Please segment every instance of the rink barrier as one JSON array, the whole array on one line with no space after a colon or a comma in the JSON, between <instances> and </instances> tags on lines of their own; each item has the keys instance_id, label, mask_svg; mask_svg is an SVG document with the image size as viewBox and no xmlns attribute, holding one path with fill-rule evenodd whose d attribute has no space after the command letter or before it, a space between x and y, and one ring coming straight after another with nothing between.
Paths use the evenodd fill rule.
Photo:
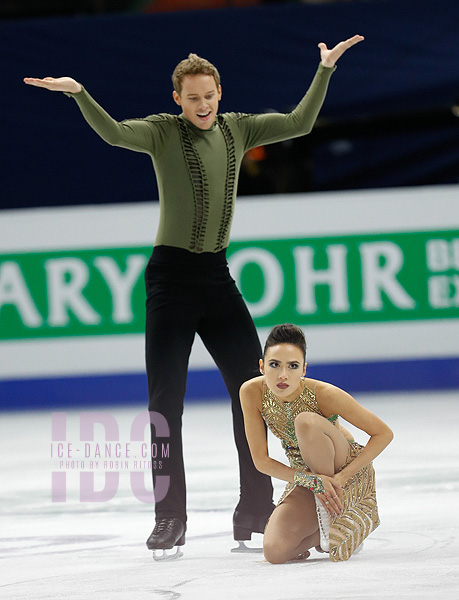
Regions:
<instances>
[{"instance_id":1,"label":"rink barrier","mask_svg":"<svg viewBox=\"0 0 459 600\"><path fill-rule=\"evenodd\" d=\"M0 381L0 410L12 411L23 410L63 408L73 408L122 405L147 406L147 383L145 374L138 373L39 379L6 380ZM358 363L322 364L308 367L308 377L330 382L353 394L365 393L408 392L455 389L459 388L459 358L444 359L412 360ZM216 369L189 371L185 402L211 402L228 400L228 395L220 374Z\"/></svg>"},{"instance_id":2,"label":"rink barrier","mask_svg":"<svg viewBox=\"0 0 459 600\"><path fill-rule=\"evenodd\" d=\"M271 327L289 321L304 328L308 343L308 374L356 393L459 388L459 185L266 196L238 199L228 254L229 268L253 316L262 347ZM129 403L146 406L145 353L144 347L145 291L143 276L159 221L159 205L150 202L114 205L3 211L0 223L0 409L112 405ZM226 398L224 386L204 343L196 336L189 362L188 399Z\"/></svg>"}]
</instances>

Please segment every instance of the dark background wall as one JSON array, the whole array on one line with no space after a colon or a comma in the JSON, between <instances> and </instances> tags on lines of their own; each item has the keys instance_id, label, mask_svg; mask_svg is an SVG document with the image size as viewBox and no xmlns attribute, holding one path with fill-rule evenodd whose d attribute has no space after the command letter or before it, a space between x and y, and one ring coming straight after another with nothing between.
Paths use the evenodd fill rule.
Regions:
<instances>
[{"instance_id":1,"label":"dark background wall","mask_svg":"<svg viewBox=\"0 0 459 600\"><path fill-rule=\"evenodd\" d=\"M177 62L193 51L213 61L221 71L223 90L222 111L258 112L268 110L288 111L302 96L314 74L319 58L317 43L324 40L329 46L358 32L366 36L366 41L350 51L340 61L314 134L293 143L268 147L264 158L242 175L241 194L459 182L459 135L457 111L459 96L459 55L457 41L459 26L459 3L448 0L377 0L318 5L287 4L164 14L123 14L0 21L0 69L3 89L0 96L2 189L0 208L108 202L149 201L158 197L149 157L107 146L85 124L74 102L65 96L23 85L23 76L73 76L117 119L177 110L172 101L170 75Z\"/></svg>"}]
</instances>

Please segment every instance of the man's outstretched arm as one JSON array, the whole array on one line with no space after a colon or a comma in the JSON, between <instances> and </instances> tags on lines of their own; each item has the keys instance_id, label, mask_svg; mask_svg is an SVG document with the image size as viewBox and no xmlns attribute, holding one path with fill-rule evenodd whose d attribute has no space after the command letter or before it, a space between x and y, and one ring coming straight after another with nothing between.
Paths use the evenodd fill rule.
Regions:
<instances>
[{"instance_id":1,"label":"man's outstretched arm","mask_svg":"<svg viewBox=\"0 0 459 600\"><path fill-rule=\"evenodd\" d=\"M328 49L325 43L318 44L320 49L321 59L318 70L306 94L294 110L288 114L274 113L255 115L239 115L238 124L243 133L247 150L259 145L282 141L310 133L313 127L324 101L327 91L330 78L336 67L336 63L345 51L364 39L363 36L357 35L337 44L333 49Z\"/></svg>"},{"instance_id":2,"label":"man's outstretched arm","mask_svg":"<svg viewBox=\"0 0 459 600\"><path fill-rule=\"evenodd\" d=\"M57 91L65 93L75 99L84 117L88 123L104 141L114 146L118 146L136 151L152 153L154 144L152 124L148 121L135 119L119 122L114 119L93 99L80 83L69 77L63 77L57 78L47 77L42 79L36 78L23 78L26 84L52 91Z\"/></svg>"}]
</instances>

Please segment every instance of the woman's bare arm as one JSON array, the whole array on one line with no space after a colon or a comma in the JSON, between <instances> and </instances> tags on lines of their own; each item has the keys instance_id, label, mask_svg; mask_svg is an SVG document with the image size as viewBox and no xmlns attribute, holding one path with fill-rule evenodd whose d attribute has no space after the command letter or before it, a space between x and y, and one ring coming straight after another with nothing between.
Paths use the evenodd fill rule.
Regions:
<instances>
[{"instance_id":1,"label":"woman's bare arm","mask_svg":"<svg viewBox=\"0 0 459 600\"><path fill-rule=\"evenodd\" d=\"M357 402L351 395L337 387L323 382L318 382L316 390L316 398L321 412L326 416L337 414L354 426L368 434L370 438L360 454L346 467L333 477L343 485L362 468L367 465L383 451L393 438L393 432L380 418Z\"/></svg>"},{"instance_id":2,"label":"woman's bare arm","mask_svg":"<svg viewBox=\"0 0 459 600\"><path fill-rule=\"evenodd\" d=\"M280 462L268 456L267 438L263 418L261 414L262 377L258 377L244 383L241 387L240 392L240 397L244 418L246 436L254 464L257 470L263 473L288 482L293 482L295 470Z\"/></svg>"}]
</instances>

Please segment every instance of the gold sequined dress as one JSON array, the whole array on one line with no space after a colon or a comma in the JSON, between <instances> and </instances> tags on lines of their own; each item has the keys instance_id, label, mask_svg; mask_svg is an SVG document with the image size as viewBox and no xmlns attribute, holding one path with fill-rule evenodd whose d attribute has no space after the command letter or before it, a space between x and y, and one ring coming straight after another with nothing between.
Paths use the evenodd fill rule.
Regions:
<instances>
[{"instance_id":1,"label":"gold sequined dress","mask_svg":"<svg viewBox=\"0 0 459 600\"><path fill-rule=\"evenodd\" d=\"M332 561L343 561L348 559L364 540L379 524L379 519L375 488L375 476L373 467L371 463L364 467L348 480L343 491L343 514L330 520L330 549L329 556ZM302 412L312 412L323 416L320 411L313 391L305 385L301 393L293 402L282 402L266 385L263 393L262 406L262 416L271 432L281 440L282 445L292 468L311 472L301 455L295 433L294 420ZM347 459L343 468L349 464L362 451L362 446L354 441L349 443L349 450ZM288 483L277 505L279 505L296 486L292 483ZM328 420L337 427L338 421L338 415L333 415Z\"/></svg>"}]
</instances>

